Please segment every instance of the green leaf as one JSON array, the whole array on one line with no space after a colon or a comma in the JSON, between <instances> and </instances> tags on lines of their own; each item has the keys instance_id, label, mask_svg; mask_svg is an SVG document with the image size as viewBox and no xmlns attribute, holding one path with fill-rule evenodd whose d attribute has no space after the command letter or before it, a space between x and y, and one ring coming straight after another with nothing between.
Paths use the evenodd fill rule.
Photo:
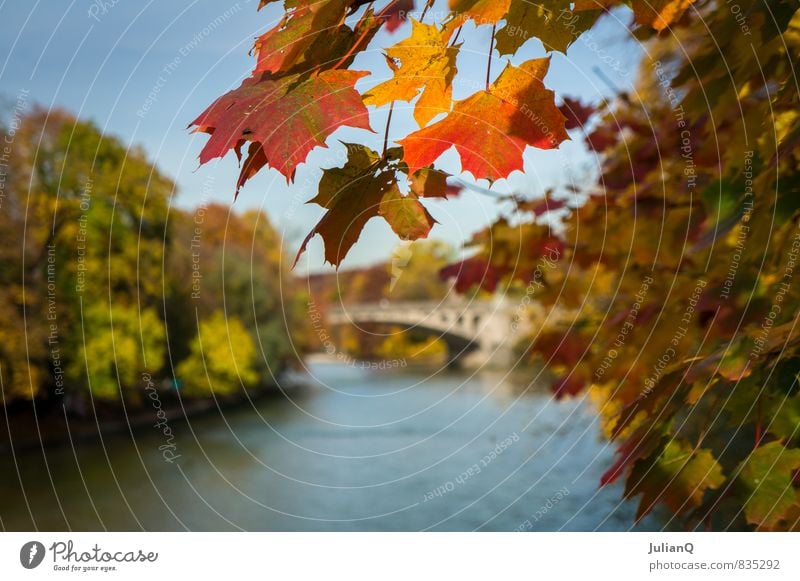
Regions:
<instances>
[{"instance_id":1,"label":"green leaf","mask_svg":"<svg viewBox=\"0 0 800 581\"><path fill-rule=\"evenodd\" d=\"M760 529L775 529L790 511L798 506L798 494L793 485L793 473L800 468L800 449L786 449L780 442L772 442L755 449L742 464L739 480L749 493L744 505L744 511L748 522Z\"/></svg>"},{"instance_id":2,"label":"green leaf","mask_svg":"<svg viewBox=\"0 0 800 581\"><path fill-rule=\"evenodd\" d=\"M546 50L566 53L567 49L582 33L591 28L602 12L598 10L574 12L570 9L572 2L568 0L513 0L506 19L508 24L496 34L496 45L500 55L514 55L530 38L538 38L543 44Z\"/></svg>"},{"instance_id":3,"label":"green leaf","mask_svg":"<svg viewBox=\"0 0 800 581\"><path fill-rule=\"evenodd\" d=\"M773 401L772 410L768 427L768 431L773 434L788 441L796 440L800 435L800 395L796 395L792 397L788 397L783 394L772 394Z\"/></svg>"},{"instance_id":4,"label":"green leaf","mask_svg":"<svg viewBox=\"0 0 800 581\"><path fill-rule=\"evenodd\" d=\"M719 488L726 480L721 467L709 449L694 450L688 443L673 440L666 444L660 454L637 462L627 482L625 494L628 499L641 493L642 497L637 512L638 520L653 510L657 503L663 502L677 515L701 505L705 491Z\"/></svg>"},{"instance_id":5,"label":"green leaf","mask_svg":"<svg viewBox=\"0 0 800 581\"><path fill-rule=\"evenodd\" d=\"M427 237L431 229L436 222L426 209L419 201L414 193L404 196L396 189L391 189L384 196L380 205L380 213L400 238L404 240L414 240Z\"/></svg>"}]
</instances>

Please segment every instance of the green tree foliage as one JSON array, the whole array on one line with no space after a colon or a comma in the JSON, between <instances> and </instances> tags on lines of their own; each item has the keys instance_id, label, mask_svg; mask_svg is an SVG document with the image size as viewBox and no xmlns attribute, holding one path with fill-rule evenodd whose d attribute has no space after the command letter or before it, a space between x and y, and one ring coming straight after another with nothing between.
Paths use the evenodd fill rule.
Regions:
<instances>
[{"instance_id":1,"label":"green tree foliage","mask_svg":"<svg viewBox=\"0 0 800 581\"><path fill-rule=\"evenodd\" d=\"M251 353L242 378L249 386L269 385L304 345L290 342L286 329L293 324L302 293L290 292L278 236L263 212L237 214L219 205L200 210L208 219L169 207L175 185L147 160L141 149L131 147L62 111L33 110L15 114L0 135L9 150L3 158L2 226L0 238L0 373L6 405L18 399L38 398L64 401L70 409L91 398L112 404L123 399L131 405L141 402L145 384L141 376L170 380L175 366L195 351L198 320L208 319L227 304L244 324L260 351L258 359ZM200 278L193 278L195 249L201 253ZM283 295L294 295L293 309L283 307ZM201 291L193 300L193 283L202 280ZM199 249L191 244L199 228ZM238 331L243 323L237 322L231 327ZM208 396L208 388L194 393Z\"/></svg>"},{"instance_id":2,"label":"green tree foliage","mask_svg":"<svg viewBox=\"0 0 800 581\"><path fill-rule=\"evenodd\" d=\"M0 325L19 325L5 330L10 343L21 346L3 367L4 380L26 395L70 395L79 398L87 395L85 388L91 380L94 395L114 398L119 386L133 387L136 370L145 369L145 352L149 353L157 371L163 362L164 331L153 314L158 304L167 204L173 185L148 162L140 150L131 151L114 138L105 137L90 123L77 121L66 113L34 110L16 119L11 141L2 232L4 291L9 293L8 314ZM108 311L109 298L118 308L118 326L112 335L112 313ZM28 349L27 366L18 360ZM30 376L17 372L29 368Z\"/></svg>"},{"instance_id":3,"label":"green tree foliage","mask_svg":"<svg viewBox=\"0 0 800 581\"><path fill-rule=\"evenodd\" d=\"M442 365L447 362L448 348L445 342L440 337L401 328L391 328L387 337L376 348L375 355L383 360L392 361L402 361L406 364L412 363L422 365Z\"/></svg>"},{"instance_id":4,"label":"green tree foliage","mask_svg":"<svg viewBox=\"0 0 800 581\"><path fill-rule=\"evenodd\" d=\"M210 318L221 307L228 316L237 318L244 325L258 349L256 364L260 381L269 383L288 364L306 350L309 339L302 323L308 297L297 288L281 254L281 242L265 213L252 211L237 215L231 207L211 203L187 215L176 216L170 248L166 258L168 270L175 275L168 280L172 287L166 310L173 340L171 349L179 358L187 355L187 345L182 338L196 333L196 323L187 320L184 313L186 303L193 305L200 319Z\"/></svg>"},{"instance_id":5,"label":"green tree foliage","mask_svg":"<svg viewBox=\"0 0 800 581\"><path fill-rule=\"evenodd\" d=\"M128 394L140 392L141 375L162 368L166 353L165 327L154 309L150 308L140 311L135 307L99 302L86 307L83 315L81 328L85 331L77 337L83 340L74 357L69 359L66 376L72 386L87 384L95 397L111 400L118 398L121 390Z\"/></svg>"},{"instance_id":6,"label":"green tree foliage","mask_svg":"<svg viewBox=\"0 0 800 581\"><path fill-rule=\"evenodd\" d=\"M428 300L437 301L448 295L449 287L439 276L440 271L455 259L455 253L451 245L437 240L421 240L412 243L402 244L395 249L388 266L391 278L385 294L393 300L424 301Z\"/></svg>"},{"instance_id":7,"label":"green tree foliage","mask_svg":"<svg viewBox=\"0 0 800 581\"><path fill-rule=\"evenodd\" d=\"M181 386L181 392L188 396L233 395L245 387L253 385L259 380L255 367L256 353L255 345L245 326L237 318L227 317L223 312L219 311L200 322L199 334L191 342L189 356L177 366L177 377Z\"/></svg>"}]
</instances>

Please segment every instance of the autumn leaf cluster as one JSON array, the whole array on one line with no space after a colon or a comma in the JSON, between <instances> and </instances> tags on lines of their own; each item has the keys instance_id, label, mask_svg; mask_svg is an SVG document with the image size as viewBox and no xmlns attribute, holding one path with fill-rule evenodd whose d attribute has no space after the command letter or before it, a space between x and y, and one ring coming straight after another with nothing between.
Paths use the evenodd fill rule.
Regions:
<instances>
[{"instance_id":1,"label":"autumn leaf cluster","mask_svg":"<svg viewBox=\"0 0 800 581\"><path fill-rule=\"evenodd\" d=\"M286 0L282 21L255 41L256 64L251 76L238 88L219 98L191 124L197 130L211 135L200 155L201 164L233 152L242 160L237 192L254 174L267 167L277 170L290 182L313 148L326 146L328 138L341 126L372 132L369 107L393 107L396 102L411 103L419 129L379 152L359 144L347 144L348 158L344 167L325 170L314 202L327 211L306 242L318 233L324 240L326 261L339 266L371 217L383 217L402 240L426 238L435 222L422 201L448 196L447 174L434 165L442 154L454 147L460 156L462 169L478 179L498 180L523 169L523 155L528 147L552 150L567 138L565 114L555 104L555 94L543 84L551 61L547 57L529 60L517 66L507 64L493 81L464 100L454 100L452 94L461 44L458 39L467 20L479 25L490 23L497 32L491 43L503 55L513 55L523 44L504 32L515 26L533 30L544 22L550 32L546 45L563 50L600 15L599 9L581 14L567 24L568 3L556 2L532 11L528 2L451 2L452 13L439 23L425 17L434 2L429 1L415 14L415 2L385 2L380 10L373 3L337 0L303 3ZM391 32L408 16L410 20L410 36L385 49L385 58L393 76L360 94L356 89L357 82L371 73L349 68L382 27Z\"/></svg>"}]
</instances>

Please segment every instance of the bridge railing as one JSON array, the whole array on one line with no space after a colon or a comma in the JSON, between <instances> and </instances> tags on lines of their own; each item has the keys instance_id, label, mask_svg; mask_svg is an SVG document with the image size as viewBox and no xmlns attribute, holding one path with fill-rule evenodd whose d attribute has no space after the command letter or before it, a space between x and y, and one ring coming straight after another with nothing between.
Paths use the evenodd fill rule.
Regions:
<instances>
[{"instance_id":1,"label":"bridge railing","mask_svg":"<svg viewBox=\"0 0 800 581\"><path fill-rule=\"evenodd\" d=\"M370 303L359 303L339 305L330 309L331 312L343 313L363 311L386 310L421 310L431 312L443 310L463 309L473 311L490 311L499 308L498 300L447 299L439 301L385 301Z\"/></svg>"}]
</instances>

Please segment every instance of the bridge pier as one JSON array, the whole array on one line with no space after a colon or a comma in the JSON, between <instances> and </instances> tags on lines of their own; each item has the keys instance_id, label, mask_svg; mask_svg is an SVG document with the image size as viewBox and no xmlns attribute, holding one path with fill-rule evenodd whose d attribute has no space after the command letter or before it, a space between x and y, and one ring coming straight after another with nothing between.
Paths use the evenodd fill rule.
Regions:
<instances>
[{"instance_id":1,"label":"bridge pier","mask_svg":"<svg viewBox=\"0 0 800 581\"><path fill-rule=\"evenodd\" d=\"M484 367L505 369L513 364L513 350L512 346L504 344L496 345L482 345L478 344L475 348L455 354L447 364L458 368L471 369L486 368Z\"/></svg>"}]
</instances>

